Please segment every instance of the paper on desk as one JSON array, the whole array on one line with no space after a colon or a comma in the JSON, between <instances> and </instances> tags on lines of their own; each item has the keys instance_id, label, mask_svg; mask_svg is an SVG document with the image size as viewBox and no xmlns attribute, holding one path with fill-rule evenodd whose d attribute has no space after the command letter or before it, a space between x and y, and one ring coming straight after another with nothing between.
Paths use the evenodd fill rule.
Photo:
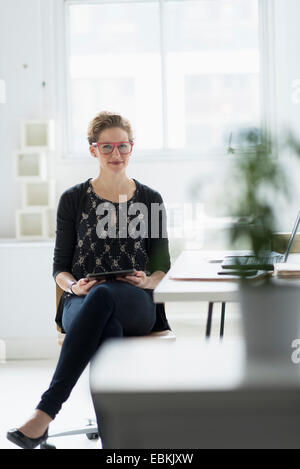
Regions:
<instances>
[{"instance_id":1,"label":"paper on desk","mask_svg":"<svg viewBox=\"0 0 300 469\"><path fill-rule=\"evenodd\" d=\"M240 278L235 275L226 275L222 276L217 273L221 265L212 263L205 262L201 262L196 265L189 265L187 270L185 270L182 268L174 272L171 272L169 278L173 280L190 281L222 281L237 280Z\"/></svg>"},{"instance_id":2,"label":"paper on desk","mask_svg":"<svg viewBox=\"0 0 300 469\"><path fill-rule=\"evenodd\" d=\"M227 274L225 275L219 275L218 271L221 267L213 266L209 265L209 266L201 264L198 269L192 269L188 272L179 271L171 274L169 278L173 280L184 281L238 281L240 280L240 276ZM247 277L247 280L254 280L268 276L269 276L273 273L259 270L256 274L251 276Z\"/></svg>"}]
</instances>

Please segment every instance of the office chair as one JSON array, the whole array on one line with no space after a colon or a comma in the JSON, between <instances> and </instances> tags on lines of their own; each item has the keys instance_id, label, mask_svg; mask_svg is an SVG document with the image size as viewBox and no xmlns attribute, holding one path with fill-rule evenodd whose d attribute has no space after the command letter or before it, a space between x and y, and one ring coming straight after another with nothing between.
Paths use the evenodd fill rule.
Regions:
<instances>
[{"instance_id":1,"label":"office chair","mask_svg":"<svg viewBox=\"0 0 300 469\"><path fill-rule=\"evenodd\" d=\"M98 439L99 437L97 424L95 419L87 419L87 425L82 427L78 427L65 431L57 433L50 433L48 438L53 438L55 437L66 436L84 434L91 440ZM156 338L160 339L175 340L176 337L173 331L167 330L162 331L158 331L152 332L148 335L142 337ZM64 291L56 284L56 310L57 310L60 299ZM57 327L58 335L58 343L61 347L62 345L66 334L62 332L58 325ZM50 444L46 441L40 445L40 449L57 449L54 445Z\"/></svg>"}]
</instances>

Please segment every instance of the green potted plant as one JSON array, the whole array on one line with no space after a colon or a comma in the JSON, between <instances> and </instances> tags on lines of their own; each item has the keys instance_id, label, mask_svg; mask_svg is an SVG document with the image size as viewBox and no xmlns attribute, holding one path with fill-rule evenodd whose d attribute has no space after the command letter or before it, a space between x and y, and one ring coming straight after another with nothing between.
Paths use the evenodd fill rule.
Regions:
<instances>
[{"instance_id":1,"label":"green potted plant","mask_svg":"<svg viewBox=\"0 0 300 469\"><path fill-rule=\"evenodd\" d=\"M233 163L230 173L231 179L226 199L228 203L229 213L236 220L232 225L230 232L230 243L236 245L239 240L246 241L250 251L259 259L276 244L276 251L284 250L286 241L278 239L276 232L276 206L279 201L290 200L292 193L284 164L274 153L274 139L266 138L259 142L258 132L251 131L245 134L243 141L246 149L242 153L231 150ZM237 267L240 280L240 300L244 335L248 356L254 358L283 360L287 363L291 363L291 346L293 339L300 337L300 288L285 281L279 283L267 272L257 280L249 279L245 276L245 269ZM291 150L296 157L300 156L300 146L290 133L284 140L280 150L284 152Z\"/></svg>"}]
</instances>

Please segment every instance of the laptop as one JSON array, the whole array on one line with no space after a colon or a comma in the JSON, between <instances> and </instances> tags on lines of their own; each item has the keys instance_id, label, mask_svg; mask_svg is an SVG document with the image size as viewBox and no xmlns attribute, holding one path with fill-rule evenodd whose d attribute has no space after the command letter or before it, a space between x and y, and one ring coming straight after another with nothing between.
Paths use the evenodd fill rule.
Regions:
<instances>
[{"instance_id":1,"label":"laptop","mask_svg":"<svg viewBox=\"0 0 300 469\"><path fill-rule=\"evenodd\" d=\"M266 251L259 259L253 255L237 256L226 256L221 264L221 269L229 269L234 270L243 269L251 271L258 270L270 271L274 270L274 263L283 263L287 261L290 251L294 241L295 236L297 232L300 221L300 211L299 211L284 255L274 251Z\"/></svg>"}]
</instances>

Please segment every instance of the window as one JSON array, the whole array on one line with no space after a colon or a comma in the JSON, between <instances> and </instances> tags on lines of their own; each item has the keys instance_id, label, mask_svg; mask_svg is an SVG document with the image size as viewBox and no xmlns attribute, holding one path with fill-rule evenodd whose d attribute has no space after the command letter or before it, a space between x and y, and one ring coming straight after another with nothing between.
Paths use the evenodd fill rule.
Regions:
<instances>
[{"instance_id":1,"label":"window","mask_svg":"<svg viewBox=\"0 0 300 469\"><path fill-rule=\"evenodd\" d=\"M119 112L130 119L133 125L136 144L134 151L185 155L188 151L200 157L225 148L237 129L259 127L261 123L259 27L258 0L182 0L132 1L105 2L66 1L67 47L67 74L69 95L67 112L68 120L68 152L75 156L86 154L87 148L86 129L91 118L101 110L111 110Z\"/></svg>"}]
</instances>

